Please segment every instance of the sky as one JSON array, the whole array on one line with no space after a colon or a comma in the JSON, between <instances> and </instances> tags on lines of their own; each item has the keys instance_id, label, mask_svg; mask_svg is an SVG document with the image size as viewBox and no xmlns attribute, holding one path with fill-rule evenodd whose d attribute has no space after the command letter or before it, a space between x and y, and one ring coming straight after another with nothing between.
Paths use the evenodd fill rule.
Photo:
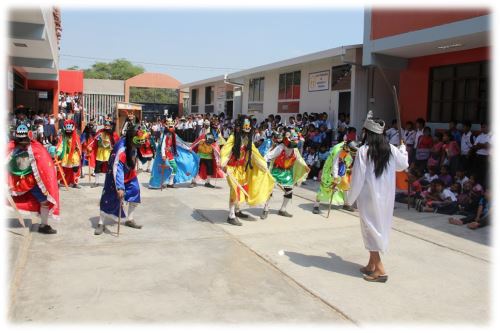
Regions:
<instances>
[{"instance_id":1,"label":"sky","mask_svg":"<svg viewBox=\"0 0 500 333\"><path fill-rule=\"evenodd\" d=\"M61 69L75 65L81 68L89 68L96 60L106 62L119 58L125 58L135 63L140 62L171 65L167 66L145 64L141 64L148 72L159 72L171 75L183 83L190 82L315 52L346 45L363 43L363 7L334 9L334 8L299 10L274 10L268 9L254 10L170 10L163 8L132 9L124 10L98 8L94 9L90 8L78 9L61 6L62 24L62 35L59 64ZM210 69L196 67L211 67ZM188 67L171 66L180 65Z\"/></svg>"}]
</instances>

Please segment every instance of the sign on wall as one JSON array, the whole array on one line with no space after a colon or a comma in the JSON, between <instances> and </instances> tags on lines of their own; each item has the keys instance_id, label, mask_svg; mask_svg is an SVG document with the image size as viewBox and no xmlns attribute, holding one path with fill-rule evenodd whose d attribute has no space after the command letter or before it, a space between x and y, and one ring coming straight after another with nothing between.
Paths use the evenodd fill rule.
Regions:
<instances>
[{"instance_id":1,"label":"sign on wall","mask_svg":"<svg viewBox=\"0 0 500 333\"><path fill-rule=\"evenodd\" d=\"M320 91L329 90L329 83L330 73L329 69L324 71L316 72L312 73L309 73L309 83L308 90L309 92Z\"/></svg>"},{"instance_id":2,"label":"sign on wall","mask_svg":"<svg viewBox=\"0 0 500 333\"><path fill-rule=\"evenodd\" d=\"M216 87L216 99L219 100L225 100L226 96L225 87L223 86L218 86L220 87Z\"/></svg>"}]
</instances>

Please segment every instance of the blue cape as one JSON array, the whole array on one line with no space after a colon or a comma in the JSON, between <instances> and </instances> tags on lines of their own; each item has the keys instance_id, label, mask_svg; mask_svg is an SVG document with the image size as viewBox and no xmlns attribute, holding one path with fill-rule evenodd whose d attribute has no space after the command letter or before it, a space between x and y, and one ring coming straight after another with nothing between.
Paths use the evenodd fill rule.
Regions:
<instances>
[{"instance_id":1,"label":"blue cape","mask_svg":"<svg viewBox=\"0 0 500 333\"><path fill-rule=\"evenodd\" d=\"M198 174L199 168L199 156L194 152L187 149L188 145L176 134L176 145L177 153L174 158L176 162L178 170L176 175L174 177L174 184L190 182ZM155 156L152 167L151 176L149 183L149 188L158 189L163 185L167 184L172 171L170 167L164 169L163 182L162 181L162 166L169 166L168 161L165 163L162 158L161 148L164 137L163 133L160 142L157 146Z\"/></svg>"}]
</instances>

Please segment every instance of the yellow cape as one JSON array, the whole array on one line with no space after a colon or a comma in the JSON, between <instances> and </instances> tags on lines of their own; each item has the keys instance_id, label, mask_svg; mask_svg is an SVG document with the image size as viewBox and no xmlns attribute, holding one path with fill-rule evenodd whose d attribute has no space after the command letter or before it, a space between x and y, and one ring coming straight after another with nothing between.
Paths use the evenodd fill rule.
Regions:
<instances>
[{"instance_id":1,"label":"yellow cape","mask_svg":"<svg viewBox=\"0 0 500 333\"><path fill-rule=\"evenodd\" d=\"M232 174L241 186L248 185L244 188L248 194L247 198L239 189L237 185L232 182L229 178L227 180L231 190L230 198L232 202L237 201L241 203L246 201L248 205L253 206L265 203L271 194L273 190L275 182L274 179L267 168L267 164L255 145L252 143L252 163L253 168L248 167L246 171L244 166L233 167L228 165L227 172ZM226 166L231 156L231 155L234 144L234 135L231 135L221 150L221 165Z\"/></svg>"}]
</instances>

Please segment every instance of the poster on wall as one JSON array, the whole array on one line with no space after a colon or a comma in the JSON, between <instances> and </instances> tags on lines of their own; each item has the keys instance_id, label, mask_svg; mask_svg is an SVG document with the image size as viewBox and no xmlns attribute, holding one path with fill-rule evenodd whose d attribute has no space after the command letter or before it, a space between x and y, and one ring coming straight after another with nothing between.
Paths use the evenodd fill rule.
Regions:
<instances>
[{"instance_id":1,"label":"poster on wall","mask_svg":"<svg viewBox=\"0 0 500 333\"><path fill-rule=\"evenodd\" d=\"M316 72L312 73L309 73L309 83L308 90L309 92L320 91L329 90L329 83L330 73L329 69L324 71Z\"/></svg>"},{"instance_id":2,"label":"poster on wall","mask_svg":"<svg viewBox=\"0 0 500 333\"><path fill-rule=\"evenodd\" d=\"M221 87L216 87L216 99L219 100L224 100L225 98L225 87L223 86L219 86Z\"/></svg>"}]
</instances>

